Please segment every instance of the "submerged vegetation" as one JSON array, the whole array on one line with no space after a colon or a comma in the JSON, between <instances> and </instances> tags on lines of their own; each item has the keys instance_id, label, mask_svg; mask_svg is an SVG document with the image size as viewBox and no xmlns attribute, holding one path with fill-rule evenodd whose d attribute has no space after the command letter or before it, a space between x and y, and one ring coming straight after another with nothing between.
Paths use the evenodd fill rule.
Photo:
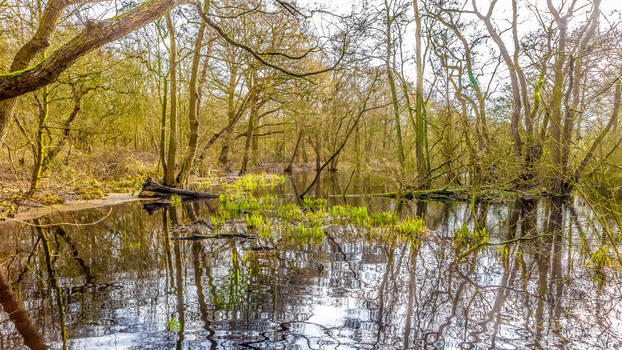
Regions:
<instances>
[{"instance_id":1,"label":"submerged vegetation","mask_svg":"<svg viewBox=\"0 0 622 350\"><path fill-rule=\"evenodd\" d=\"M387 237L395 237L415 242L425 235L426 228L422 218L410 217L400 220L395 212L369 213L367 207L340 205L329 206L327 199L307 197L298 204L289 202L278 204L276 198L270 194L264 194L258 197L256 193L261 193L266 190L273 190L276 185L283 183L283 178L279 176L250 174L240 178L231 183L221 186L224 193L220 199L220 205L216 213L207 219L216 229L243 218L248 232L270 241L276 239L285 238L303 244L319 244L323 242L325 233L343 227L352 226L363 236L373 231L375 236L381 234Z\"/></svg>"}]
</instances>

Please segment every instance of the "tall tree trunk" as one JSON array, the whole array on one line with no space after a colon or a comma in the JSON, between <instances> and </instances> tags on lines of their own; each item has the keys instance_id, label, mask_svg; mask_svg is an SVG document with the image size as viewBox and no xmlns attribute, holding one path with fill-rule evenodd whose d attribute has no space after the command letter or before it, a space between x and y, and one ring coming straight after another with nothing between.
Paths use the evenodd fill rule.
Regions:
<instances>
[{"instance_id":1,"label":"tall tree trunk","mask_svg":"<svg viewBox=\"0 0 622 350\"><path fill-rule=\"evenodd\" d=\"M237 76L237 70L236 66L232 66L229 78L229 84L227 94L227 113L229 122L235 119L235 109L234 102L235 92L235 88ZM229 153L230 147L232 140L232 133L233 129L232 128L225 130L224 138L221 150L219 157L219 164L229 171Z\"/></svg>"},{"instance_id":2,"label":"tall tree trunk","mask_svg":"<svg viewBox=\"0 0 622 350\"><path fill-rule=\"evenodd\" d=\"M319 133L316 137L315 148L316 157L315 162L315 171L319 171L321 167L321 163L322 139Z\"/></svg>"},{"instance_id":3,"label":"tall tree trunk","mask_svg":"<svg viewBox=\"0 0 622 350\"><path fill-rule=\"evenodd\" d=\"M564 67L566 60L566 45L567 21L566 17L562 17L557 15L555 19L559 28L559 39L558 53L555 59L554 68L553 89L552 100L550 104L551 112L551 128L552 146L553 176L552 191L557 194L563 194L564 180L561 173L562 169L562 127L561 123L562 117L562 102L564 78ZM547 3L550 11L555 14L558 14L550 0Z\"/></svg>"},{"instance_id":4,"label":"tall tree trunk","mask_svg":"<svg viewBox=\"0 0 622 350\"><path fill-rule=\"evenodd\" d=\"M163 79L164 85L163 93L161 99L161 111L160 134L160 141L159 148L160 162L162 167L162 171L163 177L167 170L166 153L166 126L167 116L168 94L168 80L166 77Z\"/></svg>"},{"instance_id":5,"label":"tall tree trunk","mask_svg":"<svg viewBox=\"0 0 622 350\"><path fill-rule=\"evenodd\" d=\"M259 139L256 134L253 134L253 135L251 143L251 155L249 161L251 165L256 166L258 163L258 157ZM261 128L260 118L258 117L255 122L256 128L257 129Z\"/></svg>"},{"instance_id":6,"label":"tall tree trunk","mask_svg":"<svg viewBox=\"0 0 622 350\"><path fill-rule=\"evenodd\" d=\"M290 172L292 171L296 156L300 147L301 141L303 140L304 136L303 129L300 129L299 131L297 140L294 149L292 156L289 163L284 170L286 172Z\"/></svg>"},{"instance_id":7,"label":"tall tree trunk","mask_svg":"<svg viewBox=\"0 0 622 350\"><path fill-rule=\"evenodd\" d=\"M48 87L44 86L42 93L42 100L40 103L40 107L39 120L36 139L36 152L31 177L30 189L25 197L30 198L36 192L39 182L43 163L44 155L46 151L43 141L43 134L45 126L49 113L49 108Z\"/></svg>"},{"instance_id":8,"label":"tall tree trunk","mask_svg":"<svg viewBox=\"0 0 622 350\"><path fill-rule=\"evenodd\" d=\"M239 172L239 177L245 174L247 170L248 161L249 161L250 150L254 134L255 126L256 121L258 117L258 111L259 107L258 102L258 91L256 91L257 77L254 69L251 73L251 81L252 87L250 88L254 91L249 92L252 94L250 101L250 109L248 125L246 136L245 148L241 165Z\"/></svg>"},{"instance_id":9,"label":"tall tree trunk","mask_svg":"<svg viewBox=\"0 0 622 350\"><path fill-rule=\"evenodd\" d=\"M483 15L477 11L476 0L472 0L473 7L477 16L483 21L491 37L499 49L502 58L509 71L510 83L513 100L513 106L511 122L511 130L513 141L513 148L516 161L523 161L519 158L522 154L522 141L520 135L520 115L522 106L521 91L518 78L519 70L509 53L505 44L500 35L493 26L491 19L492 14L496 1L493 1L490 5L486 15ZM513 21L516 25L516 10L513 13ZM525 113L529 113L528 109Z\"/></svg>"},{"instance_id":10,"label":"tall tree trunk","mask_svg":"<svg viewBox=\"0 0 622 350\"><path fill-rule=\"evenodd\" d=\"M391 26L393 19L390 14L390 8L387 0L385 0L386 20L386 51L387 49L385 60L386 70L388 81L390 86L396 130L396 139L398 160L402 169L404 168L405 158L404 154L399 111L399 105L397 93L391 65L392 49Z\"/></svg>"},{"instance_id":11,"label":"tall tree trunk","mask_svg":"<svg viewBox=\"0 0 622 350\"><path fill-rule=\"evenodd\" d=\"M190 130L188 145L185 158L182 161L180 170L176 178L176 183L179 184L186 182L194 161L197 150L199 133L199 115L200 103L199 90L202 84L197 83L199 72L199 66L204 36L206 28L206 22L202 20L195 41L189 86L189 96L188 119ZM204 62L204 68L202 71L202 75L200 80L204 80L204 74L209 61L207 56ZM204 12L208 11L209 0L205 0Z\"/></svg>"},{"instance_id":12,"label":"tall tree trunk","mask_svg":"<svg viewBox=\"0 0 622 350\"><path fill-rule=\"evenodd\" d=\"M302 160L305 164L309 162L308 156L306 144L306 140L304 136L304 120L302 125L303 131L303 136L301 142L301 150Z\"/></svg>"},{"instance_id":13,"label":"tall tree trunk","mask_svg":"<svg viewBox=\"0 0 622 350\"><path fill-rule=\"evenodd\" d=\"M415 39L416 68L417 72L415 92L416 97L415 106L415 120L416 124L415 133L415 143L417 166L418 181L421 183L428 184L426 180L429 171L426 159L427 154L425 154L424 137L426 129L424 117L423 81L424 68L423 65L423 58L421 44L421 18L419 13L418 0L413 0L414 14L416 26Z\"/></svg>"},{"instance_id":14,"label":"tall tree trunk","mask_svg":"<svg viewBox=\"0 0 622 350\"><path fill-rule=\"evenodd\" d=\"M170 96L169 133L169 145L167 159L167 165L163 183L168 186L174 186L175 182L176 153L177 145L177 60L175 29L170 14L166 14L166 18L167 28L169 32L169 63L170 85Z\"/></svg>"}]
</instances>

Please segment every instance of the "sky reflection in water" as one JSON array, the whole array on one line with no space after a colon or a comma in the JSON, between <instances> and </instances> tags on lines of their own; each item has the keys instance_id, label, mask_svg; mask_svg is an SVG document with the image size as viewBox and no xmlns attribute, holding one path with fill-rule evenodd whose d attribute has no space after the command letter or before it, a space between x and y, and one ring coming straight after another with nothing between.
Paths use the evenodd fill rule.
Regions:
<instances>
[{"instance_id":1,"label":"sky reflection in water","mask_svg":"<svg viewBox=\"0 0 622 350\"><path fill-rule=\"evenodd\" d=\"M160 208L149 214L139 202L113 207L110 216L95 226L54 226L42 228L13 224L0 224L0 261L5 272L1 283L13 292L9 299L2 293L3 311L16 300L26 313L0 313L0 349L40 348L67 349L268 349L372 349L419 348L442 349L620 348L622 341L619 273L590 261L598 247L600 229L584 206L558 208L556 204L544 200L538 203L477 203L474 215L470 206L462 203L404 203L399 209L402 218L423 212L429 235L419 246L399 239L369 238L353 225L328 225L322 244L303 245L291 240L257 241L241 239L220 239L172 241L168 238L186 234L170 228L210 216L218 202L189 202L177 208ZM380 198L339 196L346 187L351 194L378 193L390 190L388 184L368 176L352 176L345 174L324 177L315 195L329 198L329 204L367 205L370 212L395 209L395 201ZM450 238L464 223L473 228L474 217L485 225L493 243L528 235L539 236L533 240L492 246L455 262L460 252ZM292 194L311 182L312 175L300 174L270 192L282 203L294 201ZM40 224L59 222L93 222L107 213L108 208L71 213L38 220ZM245 220L241 219L226 225L223 232L246 232ZM549 233L560 224L561 234ZM275 248L252 251L253 246Z\"/></svg>"}]
</instances>

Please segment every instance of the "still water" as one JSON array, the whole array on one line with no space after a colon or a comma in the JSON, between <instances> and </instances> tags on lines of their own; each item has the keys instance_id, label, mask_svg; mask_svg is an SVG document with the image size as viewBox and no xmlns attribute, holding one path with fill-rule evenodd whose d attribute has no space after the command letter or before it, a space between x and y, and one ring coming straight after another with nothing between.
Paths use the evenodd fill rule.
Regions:
<instances>
[{"instance_id":1,"label":"still water","mask_svg":"<svg viewBox=\"0 0 622 350\"><path fill-rule=\"evenodd\" d=\"M47 217L24 224L0 223L0 349L472 349L619 349L622 345L622 304L619 266L611 257L615 249L602 249L602 242L608 242L602 225L609 224L609 232L616 237L619 231L606 219L600 220L577 198L571 206L548 201L475 203L410 202L399 205L394 200L367 196L341 196L345 193L354 194L380 193L391 190L390 184L370 176L347 174L325 176L311 193L328 199L328 204L367 206L370 213L396 209L401 217L423 216L428 235L417 244L394 238L372 238L350 223L326 225L324 240L310 244L286 239L246 239L247 227L244 218L229 220L222 228L213 230L203 224L187 225L215 214L220 201L190 202L174 207L154 207L138 202ZM459 249L451 239L463 225L473 228L477 223L489 233L491 246L470 252ZM311 182L311 174L297 174L275 188L262 190L275 196L279 203L295 202L295 193L299 193ZM241 237L192 240L176 240L197 233L239 233Z\"/></svg>"}]
</instances>

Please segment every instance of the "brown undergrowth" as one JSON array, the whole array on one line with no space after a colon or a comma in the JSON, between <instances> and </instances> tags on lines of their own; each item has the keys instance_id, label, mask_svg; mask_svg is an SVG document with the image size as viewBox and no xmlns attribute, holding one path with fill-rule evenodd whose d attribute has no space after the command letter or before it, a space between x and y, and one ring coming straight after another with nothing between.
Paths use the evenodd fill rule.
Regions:
<instances>
[{"instance_id":1,"label":"brown undergrowth","mask_svg":"<svg viewBox=\"0 0 622 350\"><path fill-rule=\"evenodd\" d=\"M17 211L23 209L61 203L66 201L103 198L112 193L134 193L140 190L141 184L147 176L157 175L157 157L152 154L143 152L117 151L112 152L84 153L74 150L70 159L64 158L57 159L41 178L37 192L28 199L26 195L30 184L30 164L19 159L17 161L4 158L0 163L0 219L14 216Z\"/></svg>"}]
</instances>

